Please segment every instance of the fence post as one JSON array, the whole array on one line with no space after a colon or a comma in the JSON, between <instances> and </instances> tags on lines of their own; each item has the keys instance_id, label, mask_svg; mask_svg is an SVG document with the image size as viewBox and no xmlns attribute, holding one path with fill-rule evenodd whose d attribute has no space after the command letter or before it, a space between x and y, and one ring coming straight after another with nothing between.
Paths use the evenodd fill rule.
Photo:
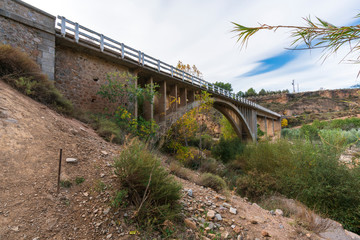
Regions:
<instances>
[{"instance_id":1,"label":"fence post","mask_svg":"<svg viewBox=\"0 0 360 240\"><path fill-rule=\"evenodd\" d=\"M104 36L102 33L100 36L100 49L102 53L104 50Z\"/></svg>"},{"instance_id":2,"label":"fence post","mask_svg":"<svg viewBox=\"0 0 360 240\"><path fill-rule=\"evenodd\" d=\"M61 19L61 34L64 38L66 34L66 18L62 16Z\"/></svg>"},{"instance_id":3,"label":"fence post","mask_svg":"<svg viewBox=\"0 0 360 240\"><path fill-rule=\"evenodd\" d=\"M172 65L171 68L171 75L173 78L173 71L174 73L173 67Z\"/></svg>"},{"instance_id":4,"label":"fence post","mask_svg":"<svg viewBox=\"0 0 360 240\"><path fill-rule=\"evenodd\" d=\"M121 43L121 58L124 59L124 53L125 55L124 49L124 45L125 44Z\"/></svg>"},{"instance_id":5,"label":"fence post","mask_svg":"<svg viewBox=\"0 0 360 240\"><path fill-rule=\"evenodd\" d=\"M75 40L77 44L79 41L79 24L77 23L75 23Z\"/></svg>"},{"instance_id":6,"label":"fence post","mask_svg":"<svg viewBox=\"0 0 360 240\"><path fill-rule=\"evenodd\" d=\"M160 72L160 60L158 60L158 72Z\"/></svg>"}]
</instances>

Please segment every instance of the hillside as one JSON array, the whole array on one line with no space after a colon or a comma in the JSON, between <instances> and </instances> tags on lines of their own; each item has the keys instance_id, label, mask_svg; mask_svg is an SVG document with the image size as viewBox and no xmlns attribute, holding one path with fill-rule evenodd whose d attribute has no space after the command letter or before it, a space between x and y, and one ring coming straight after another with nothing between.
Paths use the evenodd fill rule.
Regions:
<instances>
[{"instance_id":1,"label":"hillside","mask_svg":"<svg viewBox=\"0 0 360 240\"><path fill-rule=\"evenodd\" d=\"M323 90L310 92L294 93L286 93L271 95L252 97L248 99L279 113L284 114L289 121L289 126L297 126L311 122L316 119L322 120L326 120L350 116L356 116L360 113L359 96L360 98L359 89L340 89L336 90Z\"/></svg>"},{"instance_id":2,"label":"hillside","mask_svg":"<svg viewBox=\"0 0 360 240\"><path fill-rule=\"evenodd\" d=\"M109 203L117 184L111 165L114 157L121 151L122 147L105 141L86 125L76 120L63 117L41 104L19 93L0 81L0 166L1 170L0 175L0 239L143 239L149 238L149 233L144 232L127 218L135 210L130 207L116 212L111 209ZM182 200L186 226L183 230L181 224L177 226L181 231L177 237L181 239L199 239L203 234L213 239L228 236L232 239L321 239L318 235L305 229L297 224L295 220L271 213L237 196L231 196L226 203L226 198L210 189L199 186L189 181L177 178L183 184L184 192ZM319 235L333 239L355 239L338 224L329 220L318 219L318 224L329 227ZM60 194L56 194L56 188L59 152L59 148L63 148L62 179L74 182L70 188L61 187ZM211 209L222 215L222 220L205 220ZM76 164L66 163L65 159L70 157L79 160ZM229 205L238 210L235 215L229 212ZM75 184L75 179L81 177L85 179L83 183ZM213 230L206 233L205 226L211 226ZM156 233L151 233L154 238L161 239ZM167 161L167 156L162 156L165 166ZM134 235L129 234L135 230L140 231ZM192 197L188 193L188 189L192 190Z\"/></svg>"}]
</instances>

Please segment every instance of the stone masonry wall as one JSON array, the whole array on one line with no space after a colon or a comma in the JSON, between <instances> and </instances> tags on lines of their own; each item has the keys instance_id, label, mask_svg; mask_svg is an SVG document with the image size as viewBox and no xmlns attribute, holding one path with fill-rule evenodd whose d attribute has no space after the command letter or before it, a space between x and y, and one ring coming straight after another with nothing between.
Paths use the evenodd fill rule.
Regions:
<instances>
[{"instance_id":1,"label":"stone masonry wall","mask_svg":"<svg viewBox=\"0 0 360 240\"><path fill-rule=\"evenodd\" d=\"M38 63L44 73L48 75L50 79L54 80L55 50L55 17L21 1L17 0L0 0L0 44L8 44L14 47L16 47L27 53L32 59Z\"/></svg>"},{"instance_id":2,"label":"stone masonry wall","mask_svg":"<svg viewBox=\"0 0 360 240\"><path fill-rule=\"evenodd\" d=\"M58 45L56 46L55 77L56 80L55 85L66 97L72 101L74 105L86 111L103 112L105 108L112 110L116 107L117 104L113 104L96 94L99 90L101 85L106 82L106 74L110 72L117 72L128 71L127 68L98 57L93 56L83 52L77 51L72 48Z\"/></svg>"}]
</instances>

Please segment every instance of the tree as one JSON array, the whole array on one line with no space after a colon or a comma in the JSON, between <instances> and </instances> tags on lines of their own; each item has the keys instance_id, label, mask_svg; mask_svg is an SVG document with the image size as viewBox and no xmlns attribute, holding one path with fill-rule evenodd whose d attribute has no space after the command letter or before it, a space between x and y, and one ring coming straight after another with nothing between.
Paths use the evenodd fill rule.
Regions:
<instances>
[{"instance_id":1,"label":"tree","mask_svg":"<svg viewBox=\"0 0 360 240\"><path fill-rule=\"evenodd\" d=\"M267 95L268 94L266 90L265 89L261 89L259 92L259 95L263 96L261 95Z\"/></svg>"},{"instance_id":2,"label":"tree","mask_svg":"<svg viewBox=\"0 0 360 240\"><path fill-rule=\"evenodd\" d=\"M256 91L252 88L250 88L246 91L245 96L246 97L256 96L257 95Z\"/></svg>"},{"instance_id":3,"label":"tree","mask_svg":"<svg viewBox=\"0 0 360 240\"><path fill-rule=\"evenodd\" d=\"M360 49L360 25L350 26L344 26L338 27L317 17L316 16L317 22L312 21L310 17L304 18L306 25L304 26L293 26L279 25L273 26L265 24L261 24L257 27L248 27L232 22L234 25L233 32L236 32L238 37L237 41L241 43L242 47L247 45L249 39L257 32L261 30L271 30L276 31L279 29L291 29L291 35L294 39L291 45L294 49L312 49L319 48L324 50L324 60L330 55L337 52L340 47L347 45L349 49L348 53L343 60L351 53L359 53ZM347 60L353 63L359 63L360 61L359 57L354 60ZM355 17L360 19L360 13ZM302 45L305 44L305 47ZM359 77L360 71L358 75Z\"/></svg>"},{"instance_id":4,"label":"tree","mask_svg":"<svg viewBox=\"0 0 360 240\"><path fill-rule=\"evenodd\" d=\"M232 85L230 83L216 82L213 84L228 91L232 92L233 90Z\"/></svg>"},{"instance_id":5,"label":"tree","mask_svg":"<svg viewBox=\"0 0 360 240\"><path fill-rule=\"evenodd\" d=\"M239 91L236 95L239 97L244 97L245 95L245 93L241 91Z\"/></svg>"},{"instance_id":6,"label":"tree","mask_svg":"<svg viewBox=\"0 0 360 240\"><path fill-rule=\"evenodd\" d=\"M202 79L203 77L202 73L199 70L195 65L189 66L191 65L187 64L182 63L179 59L177 66L175 67L185 72L200 78Z\"/></svg>"}]
</instances>

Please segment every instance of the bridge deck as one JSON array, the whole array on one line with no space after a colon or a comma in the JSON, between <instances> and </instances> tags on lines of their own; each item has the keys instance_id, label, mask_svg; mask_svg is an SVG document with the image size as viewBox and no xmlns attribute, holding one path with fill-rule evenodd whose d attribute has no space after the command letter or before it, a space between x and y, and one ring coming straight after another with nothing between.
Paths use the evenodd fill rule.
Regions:
<instances>
[{"instance_id":1,"label":"bridge deck","mask_svg":"<svg viewBox=\"0 0 360 240\"><path fill-rule=\"evenodd\" d=\"M167 78L167 81L173 81L177 83L186 85L188 87L209 92L214 96L231 102L238 107L246 107L255 110L258 116L260 115L275 119L279 119L281 115L257 104L219 87L213 84L170 65L148 55L138 50L132 48L124 44L82 26L63 17L58 16L58 20L56 24L56 31L57 41L62 42L64 45L68 41L90 48L99 52L116 58L130 67L140 67L147 71L160 75Z\"/></svg>"}]
</instances>

